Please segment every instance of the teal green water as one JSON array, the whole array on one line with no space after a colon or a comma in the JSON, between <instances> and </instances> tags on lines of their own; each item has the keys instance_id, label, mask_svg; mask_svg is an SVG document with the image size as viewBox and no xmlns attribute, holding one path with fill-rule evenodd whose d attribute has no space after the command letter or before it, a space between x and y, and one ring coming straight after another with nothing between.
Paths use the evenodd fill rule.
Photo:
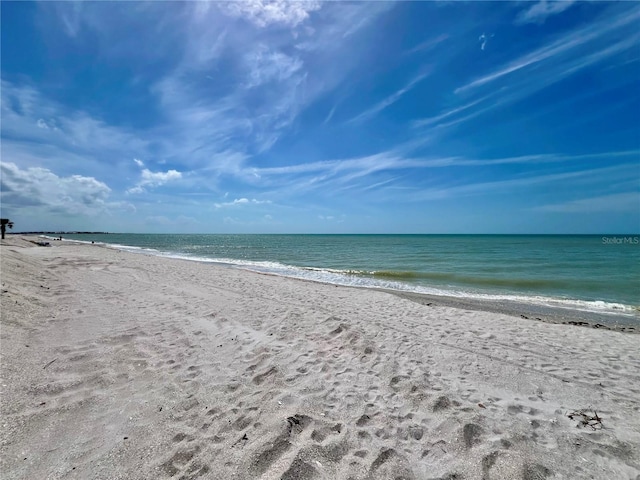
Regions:
<instances>
[{"instance_id":1,"label":"teal green water","mask_svg":"<svg viewBox=\"0 0 640 480\"><path fill-rule=\"evenodd\" d=\"M66 239L112 244L118 248L143 253L219 263L263 272L345 285L385 288L443 295L501 300L515 300L596 310L633 311L640 305L640 237L617 235L593 236L539 235L207 235L107 234L103 235L67 235Z\"/></svg>"}]
</instances>

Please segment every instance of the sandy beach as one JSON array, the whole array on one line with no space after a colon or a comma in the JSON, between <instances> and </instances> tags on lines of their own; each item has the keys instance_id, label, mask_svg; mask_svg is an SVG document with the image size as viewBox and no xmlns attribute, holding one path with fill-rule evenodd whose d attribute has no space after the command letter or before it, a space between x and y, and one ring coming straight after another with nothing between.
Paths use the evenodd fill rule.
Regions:
<instances>
[{"instance_id":1,"label":"sandy beach","mask_svg":"<svg viewBox=\"0 0 640 480\"><path fill-rule=\"evenodd\" d=\"M395 479L487 480L504 479L640 479L640 335L633 333L564 325L430 301L419 302L383 291L343 287L260 274L222 266L125 252L101 246L52 241L50 248L38 247L27 237L11 236L1 244L1 475L3 479Z\"/></svg>"}]
</instances>

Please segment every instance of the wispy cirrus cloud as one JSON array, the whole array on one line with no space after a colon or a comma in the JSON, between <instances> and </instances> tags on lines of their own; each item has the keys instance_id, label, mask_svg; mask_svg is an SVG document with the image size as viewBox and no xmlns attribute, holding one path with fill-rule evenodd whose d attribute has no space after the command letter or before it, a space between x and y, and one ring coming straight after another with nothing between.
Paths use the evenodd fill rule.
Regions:
<instances>
[{"instance_id":1,"label":"wispy cirrus cloud","mask_svg":"<svg viewBox=\"0 0 640 480\"><path fill-rule=\"evenodd\" d=\"M25 62L13 61L14 72L3 63L2 106L2 156L22 168L44 168L59 179L91 178L109 187L105 203L135 202L139 212L124 225L143 225L146 217L168 226L182 213L196 219L204 231L229 212L243 225L261 225L267 210L287 226L344 212L388 210L410 203L438 199L471 207L495 195L512 195L514 206L537 201L545 205L559 205L568 198L601 197L638 188L612 170L582 177L573 172L634 162L639 150L630 135L638 121L632 113L640 98L632 89L636 82L639 8L631 3L595 3L573 8L566 22L544 21L570 8L556 3L437 5L428 2L320 3L255 1L238 3L198 2L116 4L84 3L37 4L29 36L66 52L59 64L47 53L29 52L44 71L58 71L44 79L20 71ZM433 18L430 29L409 18ZM95 58L95 70L87 71L86 58ZM589 194L579 192L581 182L589 188ZM489 32L499 32L493 43ZM632 167L622 170L632 178Z\"/></svg>"},{"instance_id":2,"label":"wispy cirrus cloud","mask_svg":"<svg viewBox=\"0 0 640 480\"><path fill-rule=\"evenodd\" d=\"M422 42L408 50L405 54L410 55L418 52L423 53L427 52L433 49L446 40L451 37L447 34L441 34L436 37Z\"/></svg>"},{"instance_id":3,"label":"wispy cirrus cloud","mask_svg":"<svg viewBox=\"0 0 640 480\"><path fill-rule=\"evenodd\" d=\"M419 74L413 78L404 86L378 103L372 107L349 120L348 123L356 123L361 122L373 117L377 114L398 101L406 94L414 88L429 75L430 72L426 71Z\"/></svg>"},{"instance_id":4,"label":"wispy cirrus cloud","mask_svg":"<svg viewBox=\"0 0 640 480\"><path fill-rule=\"evenodd\" d=\"M194 168L214 169L218 164L224 169L234 169L229 161L245 161L247 152L263 151L269 148L297 116L301 99L295 92L301 80L294 74L305 65L295 55L285 53L272 42L269 35L245 28L232 28L228 15L220 13L221 4L198 2L171 7L175 20L162 11L144 8L147 17L162 30L175 22L172 37L182 40L181 58L151 82L149 91L158 101L160 122L145 131L111 125L78 110L74 111L50 101L34 88L3 85L3 107L18 97L19 107L8 113L3 111L5 144L6 136L27 137L40 143L54 144L62 156L72 151L100 149L104 154L117 158L148 156L151 149L155 158L186 164ZM74 22L83 27L76 29L75 34L97 31L105 47L100 53L109 57L112 48L121 51L156 52L157 39L145 33L138 39L142 44L126 46L129 37L114 38L115 22L129 24L134 12L124 9L114 16L98 7L77 9L65 4L50 10L48 4L44 9L63 20L73 14ZM259 23L289 27L300 24L307 17L299 12L316 10L312 5L255 2L236 6L241 17L248 15ZM217 74L219 62L232 61L231 69L241 75L227 84L222 76ZM156 178L148 174L143 180L150 186ZM34 124L40 128L39 137L31 131ZM97 11L104 13L100 21L96 21ZM217 90L212 96L211 85L216 85ZM61 134L56 138L52 137L53 132Z\"/></svg>"},{"instance_id":5,"label":"wispy cirrus cloud","mask_svg":"<svg viewBox=\"0 0 640 480\"><path fill-rule=\"evenodd\" d=\"M113 182L117 191L130 194L150 192L158 187L184 179L184 170L196 170L208 175L207 183L196 174L189 178L190 184L206 189L215 184L216 178L231 176L245 182L255 178L250 165L252 156L269 149L292 124L303 107L340 81L340 75L317 60L335 50L333 35L340 31L356 33L350 17L371 19L389 7L368 9L363 5L336 5L311 29L302 29L310 14L320 10L319 4L253 2L240 5L198 4L174 5L174 20L157 9L144 9L149 21L164 30L174 23L173 38L182 40L181 58L150 83L149 92L157 101L158 121L145 130L111 124L86 112L52 100L35 87L2 80L3 153L33 164L48 166L54 171L72 174L79 168L92 169ZM42 12L64 21L73 18L73 31L67 32L73 40L93 30L100 35L103 56L116 58L110 50L112 44L119 52L135 51L154 52L155 37L143 33L139 39L143 44L126 48L128 37L113 38L116 23L130 24L130 10L118 9L118 16L97 8L45 5ZM183 165L183 169L155 170L138 163L139 173L129 167L127 158L154 158L156 164ZM297 30L293 38L271 33L272 28ZM248 20L251 25L234 25L229 17L241 22ZM135 175L140 175L132 188L127 180ZM225 77L218 74L222 63L225 69Z\"/></svg>"},{"instance_id":6,"label":"wispy cirrus cloud","mask_svg":"<svg viewBox=\"0 0 640 480\"><path fill-rule=\"evenodd\" d=\"M572 7L576 3L575 0L564 0L560 1L556 0L540 0L519 13L515 22L516 24L539 23L543 23L549 17L560 13Z\"/></svg>"},{"instance_id":7,"label":"wispy cirrus cloud","mask_svg":"<svg viewBox=\"0 0 640 480\"><path fill-rule=\"evenodd\" d=\"M464 196L505 196L524 189L532 196L537 189L546 190L560 184L565 191L572 190L589 185L599 185L600 190L608 185L625 179L637 172L638 163L628 163L608 167L601 167L584 169L575 166L568 170L555 173L538 173L523 175L519 177L488 181L472 182L455 185L437 187L424 189L413 195L414 201L422 201L426 199L445 198Z\"/></svg>"},{"instance_id":8,"label":"wispy cirrus cloud","mask_svg":"<svg viewBox=\"0 0 640 480\"><path fill-rule=\"evenodd\" d=\"M613 32L618 33L620 28L631 28L640 18L640 8L636 7L623 12L612 18L607 17L592 25L575 30L544 46L520 57L495 71L482 77L476 79L456 89L455 94L464 93L475 88L492 83L507 76L549 60L566 55L571 55L575 59L568 68L564 62L555 68L560 71L573 72L575 67L584 68L606 57L627 49L633 48L637 44L638 38L637 34L631 36L634 38L621 38L616 34L614 44L600 43L595 51L591 49L589 54L586 58L582 55L576 55L576 48L589 47L589 43ZM535 76L555 77L547 70L541 70Z\"/></svg>"},{"instance_id":9,"label":"wispy cirrus cloud","mask_svg":"<svg viewBox=\"0 0 640 480\"><path fill-rule=\"evenodd\" d=\"M606 161L632 161L640 156L640 150L583 154L534 154L509 157L479 158L461 156L439 157L400 154L401 148L363 157L305 163L276 167L250 168L256 184L267 190L272 198L294 197L301 193L323 195L330 191L333 197L356 191L365 198L370 196L377 201L385 197L382 192L389 192L394 202L402 199L413 202L439 198L451 198L456 195L467 196L475 195L484 196L502 192L514 191L520 188L528 190L541 185L565 181L578 182L584 179L594 182L603 182L606 177L613 183L620 181L633 172L634 164L623 164L624 166L584 173L584 164L588 162L596 164ZM514 178L510 177L493 182L473 182L460 176L453 185L435 187L407 182L407 178L452 178L452 172L466 172L465 177L475 178L487 168L498 169L509 165L518 166L530 174ZM550 165L556 172L548 174Z\"/></svg>"},{"instance_id":10,"label":"wispy cirrus cloud","mask_svg":"<svg viewBox=\"0 0 640 480\"><path fill-rule=\"evenodd\" d=\"M640 191L635 191L631 192L623 192L599 196L575 199L560 203L547 204L532 208L535 211L551 212L562 213L587 213L591 214L601 212L636 212L640 215Z\"/></svg>"},{"instance_id":11,"label":"wispy cirrus cloud","mask_svg":"<svg viewBox=\"0 0 640 480\"><path fill-rule=\"evenodd\" d=\"M282 82L287 80L300 71L303 66L301 59L294 56L290 56L278 51L271 50L266 45L262 44L245 56L248 70L249 70L247 88L252 88L270 82Z\"/></svg>"},{"instance_id":12,"label":"wispy cirrus cloud","mask_svg":"<svg viewBox=\"0 0 640 480\"><path fill-rule=\"evenodd\" d=\"M588 26L569 30L530 52L525 53L481 76L472 79L453 90L457 98L449 101L449 106L428 117L412 121L412 127L420 129L428 129L435 134L442 135L454 127L461 130L469 123L508 108L519 102L523 102L547 88L551 87L606 64L629 64L629 55L640 46L640 36L633 26L640 18L640 8L624 6L611 15L604 15ZM631 78L611 76L599 86L598 94L632 84ZM560 102L545 106L547 111L560 107ZM580 95L597 92L593 89L588 92L580 90ZM569 95L568 100L577 98Z\"/></svg>"},{"instance_id":13,"label":"wispy cirrus cloud","mask_svg":"<svg viewBox=\"0 0 640 480\"><path fill-rule=\"evenodd\" d=\"M451 109L432 117L415 120L412 123L414 127L423 127L432 125L436 125L447 119L467 110L471 109L477 105L482 103L492 97L492 95L488 95Z\"/></svg>"},{"instance_id":14,"label":"wispy cirrus cloud","mask_svg":"<svg viewBox=\"0 0 640 480\"><path fill-rule=\"evenodd\" d=\"M111 125L81 110L74 110L48 98L32 85L24 84L19 86L3 79L2 84L2 157L17 162L22 166L44 167L63 175L81 174L91 172L103 179L115 179L122 176L114 173L125 163L123 158L142 154L147 151L150 142L144 135L140 135L129 129Z\"/></svg>"},{"instance_id":15,"label":"wispy cirrus cloud","mask_svg":"<svg viewBox=\"0 0 640 480\"><path fill-rule=\"evenodd\" d=\"M348 19L354 16L371 20L388 8L368 8L364 5L333 4L327 11L312 3L259 2L201 5L197 2L187 6L186 26L180 27L186 38L183 61L151 87L159 98L167 117L173 119L174 129L183 137L179 141L195 154L190 157L193 163L203 167L210 155L229 150L251 155L267 152L290 129L302 110L341 81L348 73L348 68L336 70L332 67L342 54L336 47L335 36L354 28ZM245 19L256 20L258 28L247 28L241 24L230 23L227 14L238 21ZM318 14L312 27L306 28L311 11ZM343 46L347 51L352 40L347 40ZM216 84L216 89L212 91L208 86ZM206 45L215 45L207 50ZM233 82L224 81L231 77Z\"/></svg>"},{"instance_id":16,"label":"wispy cirrus cloud","mask_svg":"<svg viewBox=\"0 0 640 480\"><path fill-rule=\"evenodd\" d=\"M573 155L556 153L552 154L537 154L497 158L441 157L402 156L396 151L391 150L372 155L354 158L304 163L279 167L252 168L251 172L260 179L271 176L313 174L320 172L326 174L338 174L342 172L358 172L358 176L383 170L397 170L417 168L421 169L455 167L463 166L468 167L474 166L481 167L495 165L520 164L571 163L576 163L588 160L626 159L637 159L640 155L640 150L605 152Z\"/></svg>"},{"instance_id":17,"label":"wispy cirrus cloud","mask_svg":"<svg viewBox=\"0 0 640 480\"><path fill-rule=\"evenodd\" d=\"M81 18L82 2L72 2L70 8L66 9L60 13L60 19L64 27L65 33L71 37L75 37L78 33L81 26Z\"/></svg>"}]
</instances>

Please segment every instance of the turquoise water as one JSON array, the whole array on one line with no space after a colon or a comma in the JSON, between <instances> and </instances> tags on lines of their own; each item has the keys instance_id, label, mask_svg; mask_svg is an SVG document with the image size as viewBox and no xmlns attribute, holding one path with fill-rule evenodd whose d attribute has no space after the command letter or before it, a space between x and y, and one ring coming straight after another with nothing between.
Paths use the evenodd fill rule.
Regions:
<instances>
[{"instance_id":1,"label":"turquoise water","mask_svg":"<svg viewBox=\"0 0 640 480\"><path fill-rule=\"evenodd\" d=\"M103 235L66 235L65 239L111 244L121 249L143 253L219 263L262 272L345 285L385 288L431 294L494 300L515 300L563 307L622 312L636 312L640 301L640 237L618 235L596 236L534 235L212 235L107 234Z\"/></svg>"}]
</instances>

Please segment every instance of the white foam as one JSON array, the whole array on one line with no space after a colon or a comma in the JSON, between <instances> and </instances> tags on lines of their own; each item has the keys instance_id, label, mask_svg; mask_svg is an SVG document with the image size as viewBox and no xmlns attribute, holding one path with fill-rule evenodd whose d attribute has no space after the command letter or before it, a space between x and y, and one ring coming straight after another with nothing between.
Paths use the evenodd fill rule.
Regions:
<instances>
[{"instance_id":1,"label":"white foam","mask_svg":"<svg viewBox=\"0 0 640 480\"><path fill-rule=\"evenodd\" d=\"M384 289L464 299L471 299L485 301L501 301L516 302L554 308L577 310L588 312L607 313L632 316L637 315L638 311L637 307L612 302L583 300L531 295L507 294L492 294L456 288L445 288L429 287L364 276L373 272L312 267L300 267L288 265L277 262L236 259L222 257L216 258L195 256L177 252L160 251L155 249L115 244L109 244L110 247L125 251L205 263L213 263L263 273L267 273L280 276L345 286L368 288ZM90 242L76 241L82 243Z\"/></svg>"}]
</instances>

